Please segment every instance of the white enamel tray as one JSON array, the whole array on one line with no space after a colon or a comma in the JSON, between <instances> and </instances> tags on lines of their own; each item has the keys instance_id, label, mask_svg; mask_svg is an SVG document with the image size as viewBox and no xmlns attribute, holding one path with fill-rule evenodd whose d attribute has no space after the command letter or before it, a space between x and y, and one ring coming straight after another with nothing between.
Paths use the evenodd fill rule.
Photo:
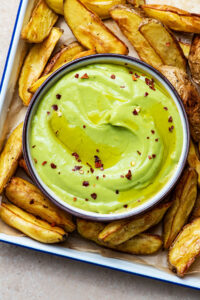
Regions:
<instances>
[{"instance_id":1,"label":"white enamel tray","mask_svg":"<svg viewBox=\"0 0 200 300\"><path fill-rule=\"evenodd\" d=\"M141 276L155 279L193 288L200 290L200 282L199 277L195 277L195 275L188 275L183 280L172 274L165 273L164 271L158 270L153 267L117 259L104 257L99 254L85 252L59 247L61 246L46 245L32 240L26 237L15 237L0 233L0 241L3 242L16 245L34 250L64 257L105 267L129 273ZM6 118L8 108L10 104L14 91L20 58L21 51L24 43L20 39L20 33L24 20L26 21L29 15L34 1L30 0L21 0L19 6L16 19L10 44L4 70L0 85L0 131L2 134L4 122Z\"/></svg>"}]
</instances>

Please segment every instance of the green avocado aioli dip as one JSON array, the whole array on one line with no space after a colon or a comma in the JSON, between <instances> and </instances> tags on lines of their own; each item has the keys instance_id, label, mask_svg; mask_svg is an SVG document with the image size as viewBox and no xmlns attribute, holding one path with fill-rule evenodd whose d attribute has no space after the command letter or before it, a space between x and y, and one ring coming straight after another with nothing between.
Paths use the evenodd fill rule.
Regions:
<instances>
[{"instance_id":1,"label":"green avocado aioli dip","mask_svg":"<svg viewBox=\"0 0 200 300\"><path fill-rule=\"evenodd\" d=\"M140 205L151 198L161 190L171 178L175 171L181 154L183 141L183 130L180 117L175 104L165 90L146 75L132 69L112 64L93 64L68 73L55 83L44 95L31 122L30 139L30 151L37 172L42 181L52 190L55 195L72 206L88 211L106 214L123 212Z\"/></svg>"}]
</instances>

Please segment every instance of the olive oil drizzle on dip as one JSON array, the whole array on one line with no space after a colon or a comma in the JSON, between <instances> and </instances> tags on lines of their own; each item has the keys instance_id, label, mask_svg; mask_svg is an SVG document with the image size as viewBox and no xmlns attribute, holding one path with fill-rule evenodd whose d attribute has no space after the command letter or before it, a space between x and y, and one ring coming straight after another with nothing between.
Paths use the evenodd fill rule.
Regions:
<instances>
[{"instance_id":1,"label":"olive oil drizzle on dip","mask_svg":"<svg viewBox=\"0 0 200 300\"><path fill-rule=\"evenodd\" d=\"M179 114L174 102L161 86L155 83L153 79L135 70L112 64L93 64L68 73L54 84L43 97L31 122L30 144L31 154L37 172L42 181L62 200L83 210L106 214L126 211L143 203L152 197L165 186L175 172L181 153L183 141L183 131Z\"/></svg>"}]
</instances>

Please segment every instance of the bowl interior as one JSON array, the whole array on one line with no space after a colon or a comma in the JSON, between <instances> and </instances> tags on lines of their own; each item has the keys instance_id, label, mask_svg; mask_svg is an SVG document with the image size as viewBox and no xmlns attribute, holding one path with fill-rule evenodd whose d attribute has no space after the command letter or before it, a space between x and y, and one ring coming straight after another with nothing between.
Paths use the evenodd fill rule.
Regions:
<instances>
[{"instance_id":1,"label":"bowl interior","mask_svg":"<svg viewBox=\"0 0 200 300\"><path fill-rule=\"evenodd\" d=\"M186 114L179 96L174 88L165 77L152 67L144 63L137 59L127 56L111 54L100 54L78 59L62 67L47 79L35 94L29 106L25 119L23 133L23 150L26 163L33 179L38 186L46 196L63 209L79 217L101 221L110 221L135 216L147 210L156 204L164 198L165 198L174 186L180 176L185 164L188 152L189 144L189 128ZM45 183L38 176L31 157L29 145L29 136L31 121L36 111L40 101L51 86L55 84L61 77L69 72L81 67L83 67L95 63L109 63L121 65L132 68L149 75L155 80L157 84L161 85L171 97L176 105L180 116L183 132L183 146L179 162L177 168L172 177L162 189L153 197L139 206L134 208L131 210L126 212L114 214L103 214L86 211L72 206L65 202L53 193Z\"/></svg>"}]
</instances>

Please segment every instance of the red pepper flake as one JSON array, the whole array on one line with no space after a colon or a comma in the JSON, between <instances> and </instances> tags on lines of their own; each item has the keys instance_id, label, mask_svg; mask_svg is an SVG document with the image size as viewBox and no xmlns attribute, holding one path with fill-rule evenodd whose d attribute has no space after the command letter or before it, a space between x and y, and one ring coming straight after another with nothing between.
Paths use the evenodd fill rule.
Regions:
<instances>
[{"instance_id":1,"label":"red pepper flake","mask_svg":"<svg viewBox=\"0 0 200 300\"><path fill-rule=\"evenodd\" d=\"M137 152L140 156L141 154L141 152L137 150Z\"/></svg>"},{"instance_id":2,"label":"red pepper flake","mask_svg":"<svg viewBox=\"0 0 200 300\"><path fill-rule=\"evenodd\" d=\"M87 73L86 73L80 78L83 79L88 79L89 77Z\"/></svg>"},{"instance_id":3,"label":"red pepper flake","mask_svg":"<svg viewBox=\"0 0 200 300\"><path fill-rule=\"evenodd\" d=\"M57 94L56 97L59 101L61 99L61 95L59 94Z\"/></svg>"},{"instance_id":4,"label":"red pepper flake","mask_svg":"<svg viewBox=\"0 0 200 300\"><path fill-rule=\"evenodd\" d=\"M155 91L154 80L152 79L150 80L149 78L145 78L145 82L149 87L151 89Z\"/></svg>"},{"instance_id":5,"label":"red pepper flake","mask_svg":"<svg viewBox=\"0 0 200 300\"><path fill-rule=\"evenodd\" d=\"M87 197L85 200L86 201L88 201Z\"/></svg>"},{"instance_id":6,"label":"red pepper flake","mask_svg":"<svg viewBox=\"0 0 200 300\"><path fill-rule=\"evenodd\" d=\"M47 111L47 115L51 114L49 113L51 112Z\"/></svg>"},{"instance_id":7,"label":"red pepper flake","mask_svg":"<svg viewBox=\"0 0 200 300\"><path fill-rule=\"evenodd\" d=\"M158 142L158 138L156 138L155 141Z\"/></svg>"},{"instance_id":8,"label":"red pepper flake","mask_svg":"<svg viewBox=\"0 0 200 300\"><path fill-rule=\"evenodd\" d=\"M169 126L169 131L172 132L174 128L173 124L170 128Z\"/></svg>"},{"instance_id":9,"label":"red pepper flake","mask_svg":"<svg viewBox=\"0 0 200 300\"><path fill-rule=\"evenodd\" d=\"M166 110L167 112L168 108L167 107L163 107L165 111Z\"/></svg>"},{"instance_id":10,"label":"red pepper flake","mask_svg":"<svg viewBox=\"0 0 200 300\"><path fill-rule=\"evenodd\" d=\"M78 200L77 199L75 196L73 199L74 202Z\"/></svg>"},{"instance_id":11,"label":"red pepper flake","mask_svg":"<svg viewBox=\"0 0 200 300\"><path fill-rule=\"evenodd\" d=\"M136 77L134 76L136 75L132 75L132 79L133 81L137 81Z\"/></svg>"},{"instance_id":12,"label":"red pepper flake","mask_svg":"<svg viewBox=\"0 0 200 300\"><path fill-rule=\"evenodd\" d=\"M96 193L92 193L91 196L94 200L97 198L97 194Z\"/></svg>"},{"instance_id":13,"label":"red pepper flake","mask_svg":"<svg viewBox=\"0 0 200 300\"><path fill-rule=\"evenodd\" d=\"M119 190L116 190L115 193L118 194L119 194Z\"/></svg>"},{"instance_id":14,"label":"red pepper flake","mask_svg":"<svg viewBox=\"0 0 200 300\"><path fill-rule=\"evenodd\" d=\"M152 158L153 157L149 155L148 157L150 161Z\"/></svg>"},{"instance_id":15,"label":"red pepper flake","mask_svg":"<svg viewBox=\"0 0 200 300\"><path fill-rule=\"evenodd\" d=\"M152 158L155 158L156 156L156 154L152 154Z\"/></svg>"},{"instance_id":16,"label":"red pepper flake","mask_svg":"<svg viewBox=\"0 0 200 300\"><path fill-rule=\"evenodd\" d=\"M54 223L53 221L51 224L51 227L55 227L56 225L55 221Z\"/></svg>"},{"instance_id":17,"label":"red pepper flake","mask_svg":"<svg viewBox=\"0 0 200 300\"><path fill-rule=\"evenodd\" d=\"M149 136L146 138L149 139Z\"/></svg>"},{"instance_id":18,"label":"red pepper flake","mask_svg":"<svg viewBox=\"0 0 200 300\"><path fill-rule=\"evenodd\" d=\"M79 78L79 74L77 74L79 73L75 74L75 78Z\"/></svg>"},{"instance_id":19,"label":"red pepper flake","mask_svg":"<svg viewBox=\"0 0 200 300\"><path fill-rule=\"evenodd\" d=\"M172 44L169 42L167 42L166 45L168 47Z\"/></svg>"},{"instance_id":20,"label":"red pepper flake","mask_svg":"<svg viewBox=\"0 0 200 300\"><path fill-rule=\"evenodd\" d=\"M116 77L113 73L110 77L111 79L115 79Z\"/></svg>"},{"instance_id":21,"label":"red pepper flake","mask_svg":"<svg viewBox=\"0 0 200 300\"><path fill-rule=\"evenodd\" d=\"M153 130L150 131L152 132L150 133L155 134L155 131Z\"/></svg>"},{"instance_id":22,"label":"red pepper flake","mask_svg":"<svg viewBox=\"0 0 200 300\"><path fill-rule=\"evenodd\" d=\"M94 156L95 160L95 167L98 168L104 167L103 166L103 165L100 159L97 155Z\"/></svg>"},{"instance_id":23,"label":"red pepper flake","mask_svg":"<svg viewBox=\"0 0 200 300\"><path fill-rule=\"evenodd\" d=\"M131 180L132 176L131 170L128 170L128 173L124 176L129 180Z\"/></svg>"},{"instance_id":24,"label":"red pepper flake","mask_svg":"<svg viewBox=\"0 0 200 300\"><path fill-rule=\"evenodd\" d=\"M129 206L126 204L125 203L124 208L127 208Z\"/></svg>"},{"instance_id":25,"label":"red pepper flake","mask_svg":"<svg viewBox=\"0 0 200 300\"><path fill-rule=\"evenodd\" d=\"M99 178L99 176L96 176L97 181Z\"/></svg>"},{"instance_id":26,"label":"red pepper flake","mask_svg":"<svg viewBox=\"0 0 200 300\"><path fill-rule=\"evenodd\" d=\"M145 92L144 97L146 97L150 94L148 92Z\"/></svg>"},{"instance_id":27,"label":"red pepper flake","mask_svg":"<svg viewBox=\"0 0 200 300\"><path fill-rule=\"evenodd\" d=\"M90 171L92 173L94 173L94 170L91 166Z\"/></svg>"},{"instance_id":28,"label":"red pepper flake","mask_svg":"<svg viewBox=\"0 0 200 300\"><path fill-rule=\"evenodd\" d=\"M86 187L89 186L89 182L87 181L83 181L82 185Z\"/></svg>"},{"instance_id":29,"label":"red pepper flake","mask_svg":"<svg viewBox=\"0 0 200 300\"><path fill-rule=\"evenodd\" d=\"M42 164L43 166L47 164L47 161L43 161Z\"/></svg>"},{"instance_id":30,"label":"red pepper flake","mask_svg":"<svg viewBox=\"0 0 200 300\"><path fill-rule=\"evenodd\" d=\"M34 157L34 162L37 163L37 159L35 158Z\"/></svg>"},{"instance_id":31,"label":"red pepper flake","mask_svg":"<svg viewBox=\"0 0 200 300\"><path fill-rule=\"evenodd\" d=\"M125 86L120 86L120 88L125 88Z\"/></svg>"},{"instance_id":32,"label":"red pepper flake","mask_svg":"<svg viewBox=\"0 0 200 300\"><path fill-rule=\"evenodd\" d=\"M135 72L135 77L138 78L140 78L140 76L136 73Z\"/></svg>"},{"instance_id":33,"label":"red pepper flake","mask_svg":"<svg viewBox=\"0 0 200 300\"><path fill-rule=\"evenodd\" d=\"M103 178L107 177L105 176L107 175L103 175Z\"/></svg>"},{"instance_id":34,"label":"red pepper flake","mask_svg":"<svg viewBox=\"0 0 200 300\"><path fill-rule=\"evenodd\" d=\"M138 112L135 108L132 113L134 114L132 115L138 115Z\"/></svg>"},{"instance_id":35,"label":"red pepper flake","mask_svg":"<svg viewBox=\"0 0 200 300\"><path fill-rule=\"evenodd\" d=\"M36 146L37 145L33 145L32 148L35 148Z\"/></svg>"},{"instance_id":36,"label":"red pepper flake","mask_svg":"<svg viewBox=\"0 0 200 300\"><path fill-rule=\"evenodd\" d=\"M54 104L53 106L52 104L52 109L56 111L58 110L58 105Z\"/></svg>"},{"instance_id":37,"label":"red pepper flake","mask_svg":"<svg viewBox=\"0 0 200 300\"><path fill-rule=\"evenodd\" d=\"M124 175L120 175L121 178L124 178Z\"/></svg>"},{"instance_id":38,"label":"red pepper flake","mask_svg":"<svg viewBox=\"0 0 200 300\"><path fill-rule=\"evenodd\" d=\"M79 155L75 152L74 153L73 151L72 156L74 156L77 161L80 162L82 161L79 159Z\"/></svg>"},{"instance_id":39,"label":"red pepper flake","mask_svg":"<svg viewBox=\"0 0 200 300\"><path fill-rule=\"evenodd\" d=\"M99 153L99 149L95 149L97 150L95 151Z\"/></svg>"},{"instance_id":40,"label":"red pepper flake","mask_svg":"<svg viewBox=\"0 0 200 300\"><path fill-rule=\"evenodd\" d=\"M129 74L133 74L133 71L129 71Z\"/></svg>"},{"instance_id":41,"label":"red pepper flake","mask_svg":"<svg viewBox=\"0 0 200 300\"><path fill-rule=\"evenodd\" d=\"M173 121L173 119L171 115L168 119L168 122L172 123Z\"/></svg>"},{"instance_id":42,"label":"red pepper flake","mask_svg":"<svg viewBox=\"0 0 200 300\"><path fill-rule=\"evenodd\" d=\"M81 166L75 166L73 170L73 171L77 171L81 169L83 167Z\"/></svg>"},{"instance_id":43,"label":"red pepper flake","mask_svg":"<svg viewBox=\"0 0 200 300\"><path fill-rule=\"evenodd\" d=\"M81 162L81 160L79 159L76 161Z\"/></svg>"},{"instance_id":44,"label":"red pepper flake","mask_svg":"<svg viewBox=\"0 0 200 300\"><path fill-rule=\"evenodd\" d=\"M83 125L84 130L86 127L86 125Z\"/></svg>"},{"instance_id":45,"label":"red pepper flake","mask_svg":"<svg viewBox=\"0 0 200 300\"><path fill-rule=\"evenodd\" d=\"M56 169L58 167L53 163L50 164L50 165L52 169Z\"/></svg>"}]
</instances>

